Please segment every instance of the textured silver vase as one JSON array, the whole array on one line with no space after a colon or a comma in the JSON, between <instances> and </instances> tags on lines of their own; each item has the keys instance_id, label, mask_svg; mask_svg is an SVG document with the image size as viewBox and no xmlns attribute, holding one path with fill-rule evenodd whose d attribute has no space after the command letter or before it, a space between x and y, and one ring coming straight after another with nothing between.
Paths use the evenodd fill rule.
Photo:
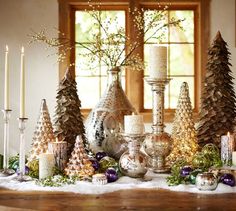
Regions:
<instances>
[{"instance_id":1,"label":"textured silver vase","mask_svg":"<svg viewBox=\"0 0 236 211\"><path fill-rule=\"evenodd\" d=\"M90 150L95 153L99 151L105 151L108 155L118 159L121 155L127 148L122 138L117 135L118 133L123 131L124 127L124 115L129 115L136 111L135 110L129 101L122 87L121 82L121 71L119 66L108 71L108 80L107 87L103 95L96 106L90 113L85 123L86 133L89 145Z\"/></svg>"}]
</instances>

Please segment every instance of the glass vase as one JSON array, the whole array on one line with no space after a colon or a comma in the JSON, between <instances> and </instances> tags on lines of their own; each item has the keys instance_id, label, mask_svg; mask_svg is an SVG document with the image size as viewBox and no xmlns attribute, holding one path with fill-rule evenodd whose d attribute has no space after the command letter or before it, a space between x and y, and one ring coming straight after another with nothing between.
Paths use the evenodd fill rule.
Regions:
<instances>
[{"instance_id":1,"label":"glass vase","mask_svg":"<svg viewBox=\"0 0 236 211\"><path fill-rule=\"evenodd\" d=\"M120 137L118 133L122 132L124 128L124 116L129 115L136 112L134 108L131 104L126 95L122 87L121 82L121 70L118 66L108 71L108 80L106 89L103 95L96 106L92 110L89 115L85 123L86 132L87 138L89 145L90 150L94 153L101 151L105 151L109 156L119 159L120 157L127 148L126 144L124 142L123 138Z\"/></svg>"}]
</instances>

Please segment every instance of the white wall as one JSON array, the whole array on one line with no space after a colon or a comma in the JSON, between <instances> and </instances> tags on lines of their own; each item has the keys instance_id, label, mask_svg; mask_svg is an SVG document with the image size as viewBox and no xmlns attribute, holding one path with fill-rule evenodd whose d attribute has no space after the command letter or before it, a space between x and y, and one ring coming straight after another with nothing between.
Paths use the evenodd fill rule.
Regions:
<instances>
[{"instance_id":1,"label":"white wall","mask_svg":"<svg viewBox=\"0 0 236 211\"><path fill-rule=\"evenodd\" d=\"M10 106L12 110L12 114L10 128L10 144L11 154L14 154L19 151L19 134L17 117L19 117L19 95L20 57L20 49L23 44L25 48L26 74L26 115L29 119L26 132L26 139L27 149L29 148L39 111L40 103L42 98L46 98L50 112L53 114L55 103L55 98L58 80L58 66L55 57L48 58L47 56L51 52L46 51L42 44L35 44L29 45L28 43L30 39L27 35L31 33L31 29L38 31L45 27L52 31L51 29L58 26L58 11L57 0L0 0L0 84L0 109L3 109L4 77L4 56L5 46L7 43L9 47L10 79ZM3 125L2 114L0 114L0 153L3 153Z\"/></svg>"},{"instance_id":2,"label":"white wall","mask_svg":"<svg viewBox=\"0 0 236 211\"><path fill-rule=\"evenodd\" d=\"M43 28L47 28L49 33L53 33L51 28L58 27L58 9L57 0L0 0L0 88L0 108L3 108L4 66L4 47L8 43L10 50L11 92L11 100L10 102L12 111L10 139L11 154L15 154L19 148L19 135L17 118L19 117L19 82L20 60L20 49L23 44L26 49L26 69L27 73L26 96L26 112L29 119L27 126L26 136L27 140L27 149L29 148L38 115L41 98L46 98L51 116L52 117L54 111L56 91L58 82L58 67L55 57L47 57L50 52L44 50L43 45L37 44L28 45L29 37L27 37L31 29L38 31ZM224 39L228 44L231 54L232 72L236 78L236 59L235 36L235 0L212 0L211 9L211 41L219 29ZM2 116L0 116L0 153L3 153L3 123ZM172 126L167 123L167 131L170 132ZM150 124L146 124L146 129L150 132Z\"/></svg>"},{"instance_id":3,"label":"white wall","mask_svg":"<svg viewBox=\"0 0 236 211\"><path fill-rule=\"evenodd\" d=\"M226 0L228 1L222 0L212 0L211 9L211 36L210 34L211 40L215 37L215 36L218 30L220 31L223 38L227 43L228 45L229 50L231 53L231 61L230 61L232 65L231 69L233 73L235 78L236 78L236 41L235 36L236 38L235 29L236 25L235 20L235 9L236 11L235 4L235 0ZM236 82L235 84L235 90L236 88Z\"/></svg>"}]
</instances>

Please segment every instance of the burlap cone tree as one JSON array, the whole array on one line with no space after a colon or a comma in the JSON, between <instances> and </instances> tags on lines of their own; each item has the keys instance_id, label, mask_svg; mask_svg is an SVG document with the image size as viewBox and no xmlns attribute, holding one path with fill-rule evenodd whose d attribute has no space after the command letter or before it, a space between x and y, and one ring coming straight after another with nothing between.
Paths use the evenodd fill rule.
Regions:
<instances>
[{"instance_id":1,"label":"burlap cone tree","mask_svg":"<svg viewBox=\"0 0 236 211\"><path fill-rule=\"evenodd\" d=\"M80 106L81 108L81 102L78 96L77 92L76 81L72 76L69 68L68 68L63 79L60 82L57 94L57 103L55 111L55 115L54 132L59 141L66 141L68 144L68 150L67 155L69 157L73 149L77 135L81 135L84 142L86 144L85 130L83 122L83 117L81 113Z\"/></svg>"},{"instance_id":2,"label":"burlap cone tree","mask_svg":"<svg viewBox=\"0 0 236 211\"><path fill-rule=\"evenodd\" d=\"M234 89L232 79L233 81L232 73L229 66L232 66L229 62L230 53L227 48L227 43L223 39L219 31L208 51L208 60L206 68L206 73L202 96L200 114L200 119L197 130L197 135L199 143L202 146L209 143L215 143L220 149L220 137L228 132L233 132L235 124L236 111L235 106L236 101Z\"/></svg>"},{"instance_id":3,"label":"burlap cone tree","mask_svg":"<svg viewBox=\"0 0 236 211\"><path fill-rule=\"evenodd\" d=\"M83 179L84 178L91 177L94 173L94 169L92 165L92 163L89 159L88 155L85 149L82 138L81 136L77 136L75 146L74 144L74 148L66 168L65 167L65 171L66 175L71 176L77 176Z\"/></svg>"},{"instance_id":4,"label":"burlap cone tree","mask_svg":"<svg viewBox=\"0 0 236 211\"><path fill-rule=\"evenodd\" d=\"M39 154L44 153L48 150L48 143L56 141L53 133L53 129L48 110L45 99L43 99L41 103L39 118L38 117L37 123L33 137L31 149L29 154L28 161L32 161L33 160L38 159Z\"/></svg>"},{"instance_id":5,"label":"burlap cone tree","mask_svg":"<svg viewBox=\"0 0 236 211\"><path fill-rule=\"evenodd\" d=\"M167 158L166 160L169 165L171 165L176 161L179 159L183 159L190 163L191 162L193 157L197 151L198 149L197 139L196 136L196 132L192 115L192 108L190 99L189 94L189 90L187 82L183 82L180 91L177 108L175 114L175 118L173 123L173 127L171 136L172 140L172 149L170 154Z\"/></svg>"}]
</instances>

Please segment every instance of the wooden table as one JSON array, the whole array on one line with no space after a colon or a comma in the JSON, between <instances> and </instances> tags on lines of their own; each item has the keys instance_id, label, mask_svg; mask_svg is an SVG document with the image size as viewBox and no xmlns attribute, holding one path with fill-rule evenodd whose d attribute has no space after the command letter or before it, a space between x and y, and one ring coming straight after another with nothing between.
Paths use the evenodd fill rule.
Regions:
<instances>
[{"instance_id":1,"label":"wooden table","mask_svg":"<svg viewBox=\"0 0 236 211\"><path fill-rule=\"evenodd\" d=\"M165 190L142 189L130 190L125 190L99 195L84 195L71 193L53 192L40 192L36 191L26 192L21 192L3 189L0 189L0 211L15 211L22 210L26 211L31 210L63 211L72 210L79 211L90 210L103 211L110 210L108 211L121 210L215 210L236 210L236 193L232 194L216 194L212 195L202 194L197 194L178 192L173 192Z\"/></svg>"}]
</instances>

